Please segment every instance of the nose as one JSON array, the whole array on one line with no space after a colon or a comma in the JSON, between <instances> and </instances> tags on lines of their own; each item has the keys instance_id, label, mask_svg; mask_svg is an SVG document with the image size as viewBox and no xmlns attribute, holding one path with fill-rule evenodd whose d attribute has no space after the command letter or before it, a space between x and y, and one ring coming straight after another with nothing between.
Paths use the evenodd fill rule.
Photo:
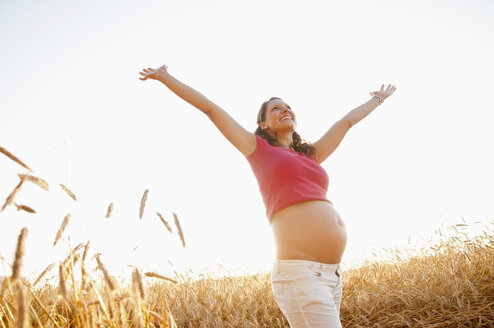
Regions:
<instances>
[{"instance_id":1,"label":"nose","mask_svg":"<svg viewBox=\"0 0 494 328\"><path fill-rule=\"evenodd\" d=\"M291 117L292 115L292 118L295 118L295 115L293 111L288 107L284 107L282 110L281 115L284 115L288 113Z\"/></svg>"}]
</instances>

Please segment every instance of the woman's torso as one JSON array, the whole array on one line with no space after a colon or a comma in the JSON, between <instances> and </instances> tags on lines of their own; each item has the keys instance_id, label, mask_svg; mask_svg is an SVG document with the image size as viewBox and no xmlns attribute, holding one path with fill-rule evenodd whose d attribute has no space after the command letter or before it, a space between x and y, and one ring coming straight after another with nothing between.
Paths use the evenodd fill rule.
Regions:
<instances>
[{"instance_id":1,"label":"woman's torso","mask_svg":"<svg viewBox=\"0 0 494 328\"><path fill-rule=\"evenodd\" d=\"M347 235L345 226L340 216L331 203L324 201L315 200L298 203L285 208L275 213L271 219L271 225L276 245L276 257L279 259L302 259L325 263L340 263L347 241Z\"/></svg>"}]
</instances>

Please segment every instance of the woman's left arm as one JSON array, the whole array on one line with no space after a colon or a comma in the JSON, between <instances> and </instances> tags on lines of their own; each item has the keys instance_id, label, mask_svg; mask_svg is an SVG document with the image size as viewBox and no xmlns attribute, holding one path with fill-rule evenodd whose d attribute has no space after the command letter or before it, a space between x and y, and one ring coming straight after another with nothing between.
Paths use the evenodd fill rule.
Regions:
<instances>
[{"instance_id":1,"label":"woman's left arm","mask_svg":"<svg viewBox=\"0 0 494 328\"><path fill-rule=\"evenodd\" d=\"M355 108L338 121L317 141L313 144L315 147L315 155L317 163L321 163L334 152L341 142L344 137L351 127L367 116L388 97L392 95L396 89L396 87L390 84L384 90L384 83L379 91L369 92L373 97L365 103Z\"/></svg>"}]
</instances>

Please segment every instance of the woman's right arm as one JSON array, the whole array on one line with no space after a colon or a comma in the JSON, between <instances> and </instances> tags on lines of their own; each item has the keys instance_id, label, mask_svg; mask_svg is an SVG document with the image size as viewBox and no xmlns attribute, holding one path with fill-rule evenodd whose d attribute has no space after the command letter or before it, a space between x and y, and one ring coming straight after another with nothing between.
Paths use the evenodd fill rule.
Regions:
<instances>
[{"instance_id":1,"label":"woman's right arm","mask_svg":"<svg viewBox=\"0 0 494 328\"><path fill-rule=\"evenodd\" d=\"M255 135L249 132L234 120L228 113L208 99L198 91L188 86L169 74L165 65L157 69L148 68L139 73L144 77L140 77L141 80L152 79L158 80L167 86L172 91L181 98L207 115L225 137L245 156L250 155L254 150L256 146L256 142Z\"/></svg>"}]
</instances>

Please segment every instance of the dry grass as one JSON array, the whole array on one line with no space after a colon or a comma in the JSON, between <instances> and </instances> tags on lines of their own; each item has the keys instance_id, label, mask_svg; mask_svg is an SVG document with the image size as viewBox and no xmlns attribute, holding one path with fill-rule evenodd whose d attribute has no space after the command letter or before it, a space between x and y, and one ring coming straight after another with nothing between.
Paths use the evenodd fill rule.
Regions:
<instances>
[{"instance_id":1,"label":"dry grass","mask_svg":"<svg viewBox=\"0 0 494 328\"><path fill-rule=\"evenodd\" d=\"M485 231L483 236L471 240L465 235L460 234L444 239L437 245L425 250L423 255L414 257L407 260L384 263L368 263L362 267L345 273L344 302L341 314L343 319L348 326L397 327L494 327L494 238L492 231Z\"/></svg>"},{"instance_id":2,"label":"dry grass","mask_svg":"<svg viewBox=\"0 0 494 328\"><path fill-rule=\"evenodd\" d=\"M112 286L112 280L99 257L95 256L98 265L103 273L100 279L91 278L85 273L89 288L80 288L73 275L73 265L84 266L84 261L77 261L81 251L87 252L87 247L79 246L71 250L67 259L59 267L59 289L46 285L37 288L18 280L18 288L7 279L0 290L0 327L13 327L24 321L19 315L26 315L32 327L171 327L175 325L179 327L288 327L287 322L273 299L269 272L237 277L209 278L194 280L181 276L175 280L156 273L146 273L144 282L139 270L135 268L132 277L132 283L122 286ZM440 243L422 251L422 255L400 260L400 250L395 252L396 261L378 262L368 262L358 268L348 270L343 273L343 295L341 318L344 327L494 327L494 238L490 230L479 237L472 239L460 234L443 239ZM25 298L18 289L23 288L25 294L30 294L33 298ZM29 310L21 310L21 302Z\"/></svg>"}]
</instances>

